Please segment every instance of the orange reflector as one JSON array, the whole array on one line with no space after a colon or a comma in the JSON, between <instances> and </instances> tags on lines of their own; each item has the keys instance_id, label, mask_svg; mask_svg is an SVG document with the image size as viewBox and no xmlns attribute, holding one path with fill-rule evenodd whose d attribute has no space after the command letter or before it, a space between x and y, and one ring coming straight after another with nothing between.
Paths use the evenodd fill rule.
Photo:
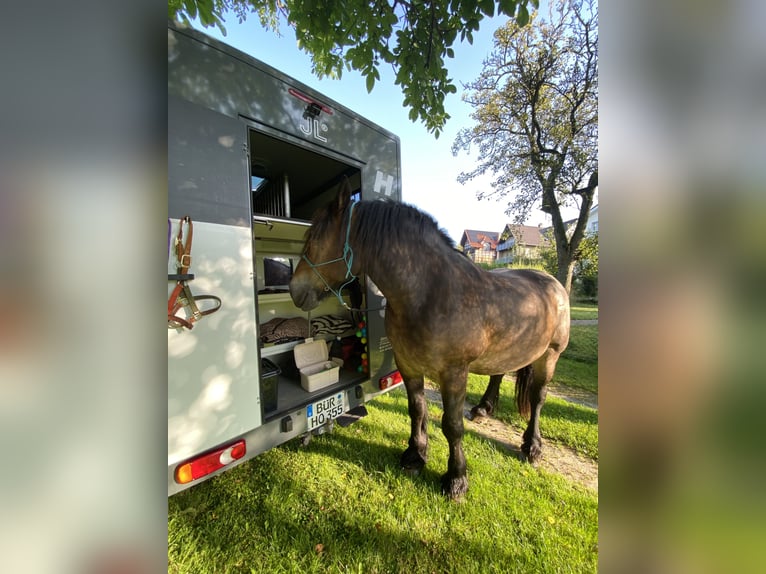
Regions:
<instances>
[{"instance_id":1,"label":"orange reflector","mask_svg":"<svg viewBox=\"0 0 766 574\"><path fill-rule=\"evenodd\" d=\"M177 467L175 473L175 481L180 484L185 484L205 476L219 469L244 456L246 452L245 440L240 440L233 444L223 447L200 456L185 463Z\"/></svg>"},{"instance_id":2,"label":"orange reflector","mask_svg":"<svg viewBox=\"0 0 766 574\"><path fill-rule=\"evenodd\" d=\"M379 389L384 390L398 384L402 383L403 379L399 371L397 370L379 379Z\"/></svg>"}]
</instances>

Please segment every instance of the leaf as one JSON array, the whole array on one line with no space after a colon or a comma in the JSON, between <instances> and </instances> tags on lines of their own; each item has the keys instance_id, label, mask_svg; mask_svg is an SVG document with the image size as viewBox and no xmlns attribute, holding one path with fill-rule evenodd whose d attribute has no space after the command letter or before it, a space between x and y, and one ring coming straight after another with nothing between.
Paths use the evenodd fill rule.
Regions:
<instances>
[{"instance_id":1,"label":"leaf","mask_svg":"<svg viewBox=\"0 0 766 574\"><path fill-rule=\"evenodd\" d=\"M516 4L515 0L499 0L498 5L498 12L512 17L515 14Z\"/></svg>"},{"instance_id":2,"label":"leaf","mask_svg":"<svg viewBox=\"0 0 766 574\"><path fill-rule=\"evenodd\" d=\"M445 45L450 46L455 40L457 36L457 30L456 28L452 28L448 30L447 30L444 35L444 41Z\"/></svg>"},{"instance_id":3,"label":"leaf","mask_svg":"<svg viewBox=\"0 0 766 574\"><path fill-rule=\"evenodd\" d=\"M529 21L529 14L526 5L521 4L518 8L518 12L516 17L516 21L519 26L526 26Z\"/></svg>"},{"instance_id":4,"label":"leaf","mask_svg":"<svg viewBox=\"0 0 766 574\"><path fill-rule=\"evenodd\" d=\"M494 0L479 0L479 8L482 13L490 17L494 17L494 12L495 4Z\"/></svg>"},{"instance_id":5,"label":"leaf","mask_svg":"<svg viewBox=\"0 0 766 574\"><path fill-rule=\"evenodd\" d=\"M372 90L374 86L375 82L375 77L372 72L371 72L367 74L366 81L366 85L367 91L369 94Z\"/></svg>"},{"instance_id":6,"label":"leaf","mask_svg":"<svg viewBox=\"0 0 766 574\"><path fill-rule=\"evenodd\" d=\"M184 6L187 12L191 18L195 18L197 14L197 6L195 0L183 0Z\"/></svg>"}]
</instances>

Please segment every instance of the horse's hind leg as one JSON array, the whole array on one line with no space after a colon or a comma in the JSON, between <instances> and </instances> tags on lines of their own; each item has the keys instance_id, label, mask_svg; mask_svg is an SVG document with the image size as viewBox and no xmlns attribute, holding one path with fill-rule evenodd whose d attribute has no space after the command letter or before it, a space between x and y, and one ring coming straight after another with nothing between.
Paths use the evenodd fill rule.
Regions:
<instances>
[{"instance_id":1,"label":"horse's hind leg","mask_svg":"<svg viewBox=\"0 0 766 574\"><path fill-rule=\"evenodd\" d=\"M521 450L530 462L534 462L540 458L542 451L542 440L539 427L540 413L547 395L547 385L552 378L558 358L560 353L549 348L545 354L525 369L531 369L531 373L527 372L520 375L529 377L528 386L526 390L530 415L530 420L524 433Z\"/></svg>"},{"instance_id":2,"label":"horse's hind leg","mask_svg":"<svg viewBox=\"0 0 766 574\"><path fill-rule=\"evenodd\" d=\"M428 441L427 428L427 406L424 391L424 379L422 375L418 377L403 377L408 399L408 410L411 422L411 433L408 447L401 456L400 463L405 471L412 474L418 474L427 463L427 445Z\"/></svg>"},{"instance_id":3,"label":"horse's hind leg","mask_svg":"<svg viewBox=\"0 0 766 574\"><path fill-rule=\"evenodd\" d=\"M490 375L489 383L486 390L478 405L474 406L471 410L468 419L472 420L477 417L489 417L496 411L498 403L500 387L504 374Z\"/></svg>"}]
</instances>

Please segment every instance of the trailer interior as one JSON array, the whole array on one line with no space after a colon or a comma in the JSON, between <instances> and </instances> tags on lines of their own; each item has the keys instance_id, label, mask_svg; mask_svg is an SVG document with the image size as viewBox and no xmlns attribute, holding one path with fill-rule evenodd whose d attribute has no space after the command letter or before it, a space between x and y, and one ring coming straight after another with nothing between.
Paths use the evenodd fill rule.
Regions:
<instances>
[{"instance_id":1,"label":"trailer interior","mask_svg":"<svg viewBox=\"0 0 766 574\"><path fill-rule=\"evenodd\" d=\"M347 158L333 157L304 145L296 145L251 128L248 137L250 165L257 319L260 327L259 349L261 364L261 399L264 423L309 404L319 396L350 387L369 378L362 314L348 310L334 297L325 298L318 308L306 313L293 304L288 291L289 280L301 257L305 234L315 210L333 200L343 179L347 177L358 199L361 191L360 165ZM307 336L326 340L328 348L344 359L337 382L312 392L303 389L293 350ZM359 304L365 290L363 285L354 285L343 293L346 302Z\"/></svg>"}]
</instances>

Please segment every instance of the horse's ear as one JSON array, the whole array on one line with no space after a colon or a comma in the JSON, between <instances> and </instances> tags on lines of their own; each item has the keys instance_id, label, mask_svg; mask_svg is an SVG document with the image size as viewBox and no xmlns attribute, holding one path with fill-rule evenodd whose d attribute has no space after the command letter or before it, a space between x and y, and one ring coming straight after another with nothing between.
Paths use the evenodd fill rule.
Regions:
<instances>
[{"instance_id":1,"label":"horse's ear","mask_svg":"<svg viewBox=\"0 0 766 574\"><path fill-rule=\"evenodd\" d=\"M340 185L336 204L337 206L338 212L343 212L347 207L350 201L351 193L352 193L350 184L348 178L344 177Z\"/></svg>"}]
</instances>

